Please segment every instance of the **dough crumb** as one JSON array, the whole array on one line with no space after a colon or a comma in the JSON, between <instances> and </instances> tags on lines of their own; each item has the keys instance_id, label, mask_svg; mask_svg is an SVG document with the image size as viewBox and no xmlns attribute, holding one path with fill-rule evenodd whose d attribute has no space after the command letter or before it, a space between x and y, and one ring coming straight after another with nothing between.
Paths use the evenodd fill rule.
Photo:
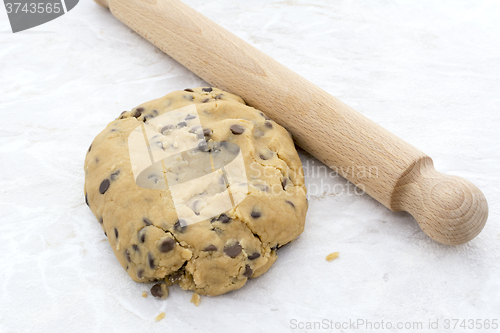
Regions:
<instances>
[{"instance_id":1,"label":"dough crumb","mask_svg":"<svg viewBox=\"0 0 500 333\"><path fill-rule=\"evenodd\" d=\"M160 321L165 318L165 314L166 313L162 312L156 317L155 321Z\"/></svg>"},{"instance_id":2,"label":"dough crumb","mask_svg":"<svg viewBox=\"0 0 500 333\"><path fill-rule=\"evenodd\" d=\"M199 305L201 301L201 298L199 294L195 293L194 292L190 301L192 303L196 305L196 306L200 306Z\"/></svg>"},{"instance_id":3,"label":"dough crumb","mask_svg":"<svg viewBox=\"0 0 500 333\"><path fill-rule=\"evenodd\" d=\"M331 261L337 258L338 256L339 258L339 252L335 252L331 253L326 256L326 260L329 261Z\"/></svg>"},{"instance_id":4,"label":"dough crumb","mask_svg":"<svg viewBox=\"0 0 500 333\"><path fill-rule=\"evenodd\" d=\"M142 293L142 297L147 298L147 296L148 296L146 291L143 291Z\"/></svg>"}]
</instances>

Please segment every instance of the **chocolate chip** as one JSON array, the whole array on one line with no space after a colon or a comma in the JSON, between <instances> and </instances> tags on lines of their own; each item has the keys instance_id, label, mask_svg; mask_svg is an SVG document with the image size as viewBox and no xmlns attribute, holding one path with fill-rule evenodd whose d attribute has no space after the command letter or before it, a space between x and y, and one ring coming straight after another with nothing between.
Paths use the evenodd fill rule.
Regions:
<instances>
[{"instance_id":1,"label":"chocolate chip","mask_svg":"<svg viewBox=\"0 0 500 333\"><path fill-rule=\"evenodd\" d=\"M135 110L132 115L132 117L139 118L141 116L141 112L137 110Z\"/></svg>"},{"instance_id":2,"label":"chocolate chip","mask_svg":"<svg viewBox=\"0 0 500 333\"><path fill-rule=\"evenodd\" d=\"M288 178L283 178L282 181L282 187L285 191L286 189L287 184L288 186Z\"/></svg>"},{"instance_id":3,"label":"chocolate chip","mask_svg":"<svg viewBox=\"0 0 500 333\"><path fill-rule=\"evenodd\" d=\"M288 200L286 200L286 203L290 205L295 209L295 205L293 204L294 203Z\"/></svg>"},{"instance_id":4,"label":"chocolate chip","mask_svg":"<svg viewBox=\"0 0 500 333\"><path fill-rule=\"evenodd\" d=\"M196 115L194 114L188 114L185 118L185 120L188 120L196 118Z\"/></svg>"},{"instance_id":5,"label":"chocolate chip","mask_svg":"<svg viewBox=\"0 0 500 333\"><path fill-rule=\"evenodd\" d=\"M134 251L139 252L140 250L137 244L133 244L132 247L134 250Z\"/></svg>"},{"instance_id":6,"label":"chocolate chip","mask_svg":"<svg viewBox=\"0 0 500 333\"><path fill-rule=\"evenodd\" d=\"M192 208L191 208L193 212L197 215L199 215L201 211L202 207L201 208L202 202L201 200L195 200L192 204Z\"/></svg>"},{"instance_id":7,"label":"chocolate chip","mask_svg":"<svg viewBox=\"0 0 500 333\"><path fill-rule=\"evenodd\" d=\"M142 114L144 111L145 110L144 107L138 107L136 110Z\"/></svg>"},{"instance_id":8,"label":"chocolate chip","mask_svg":"<svg viewBox=\"0 0 500 333\"><path fill-rule=\"evenodd\" d=\"M217 99L223 99L221 98L225 95L221 94L216 95L214 98Z\"/></svg>"},{"instance_id":9,"label":"chocolate chip","mask_svg":"<svg viewBox=\"0 0 500 333\"><path fill-rule=\"evenodd\" d=\"M242 126L237 124L233 124L235 125L231 125L230 128L231 132L235 135L239 135L243 133L245 130L246 129Z\"/></svg>"},{"instance_id":10,"label":"chocolate chip","mask_svg":"<svg viewBox=\"0 0 500 333\"><path fill-rule=\"evenodd\" d=\"M149 252L148 255L148 262L151 269L155 269L155 265L154 258L151 252Z\"/></svg>"},{"instance_id":11,"label":"chocolate chip","mask_svg":"<svg viewBox=\"0 0 500 333\"><path fill-rule=\"evenodd\" d=\"M271 129L273 128L273 124L269 121L266 121L264 124L264 126Z\"/></svg>"},{"instance_id":12,"label":"chocolate chip","mask_svg":"<svg viewBox=\"0 0 500 333\"><path fill-rule=\"evenodd\" d=\"M239 145L225 141L222 141L218 144L220 144L220 147L225 149L231 154L235 155L239 153L240 151Z\"/></svg>"},{"instance_id":13,"label":"chocolate chip","mask_svg":"<svg viewBox=\"0 0 500 333\"><path fill-rule=\"evenodd\" d=\"M117 119L123 119L125 114L129 111L123 111Z\"/></svg>"},{"instance_id":14,"label":"chocolate chip","mask_svg":"<svg viewBox=\"0 0 500 333\"><path fill-rule=\"evenodd\" d=\"M170 278L168 278L170 282L175 282L181 278L183 274L181 270L178 270L174 272L168 277Z\"/></svg>"},{"instance_id":15,"label":"chocolate chip","mask_svg":"<svg viewBox=\"0 0 500 333\"><path fill-rule=\"evenodd\" d=\"M258 258L260 257L260 253L256 252L254 253L249 256L248 257L249 260L253 260Z\"/></svg>"},{"instance_id":16,"label":"chocolate chip","mask_svg":"<svg viewBox=\"0 0 500 333\"><path fill-rule=\"evenodd\" d=\"M178 220L174 225L174 230L180 233L182 233L186 230L187 226L186 222L185 221L181 219L182 220Z\"/></svg>"},{"instance_id":17,"label":"chocolate chip","mask_svg":"<svg viewBox=\"0 0 500 333\"><path fill-rule=\"evenodd\" d=\"M139 269L137 273L138 278L141 279L142 279L144 271L143 269Z\"/></svg>"},{"instance_id":18,"label":"chocolate chip","mask_svg":"<svg viewBox=\"0 0 500 333\"><path fill-rule=\"evenodd\" d=\"M257 218L261 217L262 214L260 212L253 210L250 215L251 215L252 218Z\"/></svg>"},{"instance_id":19,"label":"chocolate chip","mask_svg":"<svg viewBox=\"0 0 500 333\"><path fill-rule=\"evenodd\" d=\"M100 224L103 224L103 220L102 216L101 217L100 216L98 220Z\"/></svg>"},{"instance_id":20,"label":"chocolate chip","mask_svg":"<svg viewBox=\"0 0 500 333\"><path fill-rule=\"evenodd\" d=\"M115 236L116 239L118 239L119 234L117 228L114 228Z\"/></svg>"},{"instance_id":21,"label":"chocolate chip","mask_svg":"<svg viewBox=\"0 0 500 333\"><path fill-rule=\"evenodd\" d=\"M204 100L203 98L202 103L206 103L210 101L210 99L208 98L205 99Z\"/></svg>"},{"instance_id":22,"label":"chocolate chip","mask_svg":"<svg viewBox=\"0 0 500 333\"><path fill-rule=\"evenodd\" d=\"M212 230L213 231L218 235L222 235L223 234L223 230L217 227L213 227Z\"/></svg>"},{"instance_id":23,"label":"chocolate chip","mask_svg":"<svg viewBox=\"0 0 500 333\"><path fill-rule=\"evenodd\" d=\"M88 149L88 152L90 152L92 147L92 144L91 144Z\"/></svg>"},{"instance_id":24,"label":"chocolate chip","mask_svg":"<svg viewBox=\"0 0 500 333\"><path fill-rule=\"evenodd\" d=\"M125 253L125 257L128 262L131 262L130 254L127 248L124 253Z\"/></svg>"},{"instance_id":25,"label":"chocolate chip","mask_svg":"<svg viewBox=\"0 0 500 333\"><path fill-rule=\"evenodd\" d=\"M253 184L253 188L254 187L260 190L261 191L265 192L269 192L270 190L269 186L264 184Z\"/></svg>"},{"instance_id":26,"label":"chocolate chip","mask_svg":"<svg viewBox=\"0 0 500 333\"><path fill-rule=\"evenodd\" d=\"M183 98L189 100L189 101L193 101L194 100L194 96L190 95L184 95Z\"/></svg>"},{"instance_id":27,"label":"chocolate chip","mask_svg":"<svg viewBox=\"0 0 500 333\"><path fill-rule=\"evenodd\" d=\"M86 205L90 207L89 205L87 193L85 195L85 201Z\"/></svg>"},{"instance_id":28,"label":"chocolate chip","mask_svg":"<svg viewBox=\"0 0 500 333\"><path fill-rule=\"evenodd\" d=\"M262 154L259 155L260 159L265 160L269 159L268 158Z\"/></svg>"},{"instance_id":29,"label":"chocolate chip","mask_svg":"<svg viewBox=\"0 0 500 333\"><path fill-rule=\"evenodd\" d=\"M146 226L149 226L153 224L149 219L145 218L143 218L143 221Z\"/></svg>"},{"instance_id":30,"label":"chocolate chip","mask_svg":"<svg viewBox=\"0 0 500 333\"><path fill-rule=\"evenodd\" d=\"M206 247L203 251L208 252L213 251L217 251L217 247L214 245L210 245Z\"/></svg>"},{"instance_id":31,"label":"chocolate chip","mask_svg":"<svg viewBox=\"0 0 500 333\"><path fill-rule=\"evenodd\" d=\"M174 127L174 125L165 125L167 126L163 126L160 130L160 134L161 132L163 135L167 135L165 133L169 130L173 129Z\"/></svg>"},{"instance_id":32,"label":"chocolate chip","mask_svg":"<svg viewBox=\"0 0 500 333\"><path fill-rule=\"evenodd\" d=\"M183 121L183 122L178 123L177 126L179 128L186 127L187 125L187 123Z\"/></svg>"},{"instance_id":33,"label":"chocolate chip","mask_svg":"<svg viewBox=\"0 0 500 333\"><path fill-rule=\"evenodd\" d=\"M106 231L104 231L104 234L107 238L107 234Z\"/></svg>"},{"instance_id":34,"label":"chocolate chip","mask_svg":"<svg viewBox=\"0 0 500 333\"><path fill-rule=\"evenodd\" d=\"M187 89L184 89L184 91L189 92L194 92L194 90L189 88L185 88Z\"/></svg>"},{"instance_id":35,"label":"chocolate chip","mask_svg":"<svg viewBox=\"0 0 500 333\"><path fill-rule=\"evenodd\" d=\"M110 185L110 183L109 179L106 179L102 181L99 188L99 192L102 194L104 194L108 189Z\"/></svg>"},{"instance_id":36,"label":"chocolate chip","mask_svg":"<svg viewBox=\"0 0 500 333\"><path fill-rule=\"evenodd\" d=\"M145 234L143 233L140 237L141 244L142 243L146 242L145 241Z\"/></svg>"},{"instance_id":37,"label":"chocolate chip","mask_svg":"<svg viewBox=\"0 0 500 333\"><path fill-rule=\"evenodd\" d=\"M230 246L226 246L224 249L224 253L229 256L229 257L234 258L240 254L242 250L242 248L238 241L235 244Z\"/></svg>"},{"instance_id":38,"label":"chocolate chip","mask_svg":"<svg viewBox=\"0 0 500 333\"><path fill-rule=\"evenodd\" d=\"M213 133L211 129L209 128L204 128L203 131L204 136L209 136Z\"/></svg>"},{"instance_id":39,"label":"chocolate chip","mask_svg":"<svg viewBox=\"0 0 500 333\"><path fill-rule=\"evenodd\" d=\"M204 140L202 141L198 144L198 149L203 152L209 152L210 150L206 141Z\"/></svg>"},{"instance_id":40,"label":"chocolate chip","mask_svg":"<svg viewBox=\"0 0 500 333\"><path fill-rule=\"evenodd\" d=\"M226 224L231 222L231 218L230 218L225 214L221 214L218 219L218 221L220 221L222 223Z\"/></svg>"},{"instance_id":41,"label":"chocolate chip","mask_svg":"<svg viewBox=\"0 0 500 333\"><path fill-rule=\"evenodd\" d=\"M245 268L245 272L244 270L243 276L248 277L246 278L250 278L253 274L253 271L249 265L246 265Z\"/></svg>"},{"instance_id":42,"label":"chocolate chip","mask_svg":"<svg viewBox=\"0 0 500 333\"><path fill-rule=\"evenodd\" d=\"M120 172L120 170L117 170L111 174L110 177L111 181L113 181L119 176Z\"/></svg>"},{"instance_id":43,"label":"chocolate chip","mask_svg":"<svg viewBox=\"0 0 500 333\"><path fill-rule=\"evenodd\" d=\"M145 122L150 119L154 118L154 116L150 114L149 114L145 116L144 115L143 121Z\"/></svg>"},{"instance_id":44,"label":"chocolate chip","mask_svg":"<svg viewBox=\"0 0 500 333\"><path fill-rule=\"evenodd\" d=\"M267 120L271 120L271 118L270 118L263 113L261 111L260 115L262 116Z\"/></svg>"},{"instance_id":45,"label":"chocolate chip","mask_svg":"<svg viewBox=\"0 0 500 333\"><path fill-rule=\"evenodd\" d=\"M170 238L166 238L168 239L163 240L159 248L160 252L166 253L174 249L175 245L175 243L174 239Z\"/></svg>"},{"instance_id":46,"label":"chocolate chip","mask_svg":"<svg viewBox=\"0 0 500 333\"><path fill-rule=\"evenodd\" d=\"M202 91L207 92L211 92L212 90L212 88L210 87L206 87L208 88L202 88Z\"/></svg>"},{"instance_id":47,"label":"chocolate chip","mask_svg":"<svg viewBox=\"0 0 500 333\"><path fill-rule=\"evenodd\" d=\"M163 294L161 283L159 283L154 285L153 285L150 290L151 291L151 295L155 297L160 298L164 296L164 292Z\"/></svg>"},{"instance_id":48,"label":"chocolate chip","mask_svg":"<svg viewBox=\"0 0 500 333\"><path fill-rule=\"evenodd\" d=\"M277 244L269 249L273 250L271 251L276 251L279 247L279 245Z\"/></svg>"},{"instance_id":49,"label":"chocolate chip","mask_svg":"<svg viewBox=\"0 0 500 333\"><path fill-rule=\"evenodd\" d=\"M191 130L190 128L189 133L191 133L196 134L196 135L198 139L202 139L203 137L202 129L201 126L193 126L195 127L191 127Z\"/></svg>"}]
</instances>

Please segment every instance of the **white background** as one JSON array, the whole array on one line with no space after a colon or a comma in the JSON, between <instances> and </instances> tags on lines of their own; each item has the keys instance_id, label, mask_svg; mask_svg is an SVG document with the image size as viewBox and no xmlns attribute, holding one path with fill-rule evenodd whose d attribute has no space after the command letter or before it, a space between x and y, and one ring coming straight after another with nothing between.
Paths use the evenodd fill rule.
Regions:
<instances>
[{"instance_id":1,"label":"white background","mask_svg":"<svg viewBox=\"0 0 500 333\"><path fill-rule=\"evenodd\" d=\"M87 148L95 136L122 111L175 90L207 85L112 16L107 10L88 0L82 0L71 12L51 22L13 35L4 8L0 8L0 311L0 332L146 332L277 332L294 330L293 320L304 323L326 319L341 323L361 319L375 323L422 322L425 329L430 321L439 321L439 332L453 332L443 329L446 319L500 319L500 254L499 201L500 49L500 3L496 1L212 1L190 0L186 3L431 156L438 171L468 178L484 192L490 207L489 221L481 234L467 245L447 246L436 243L423 234L410 214L392 212L366 195L352 195L353 187L340 177L331 178L306 177L309 187L330 185L322 191L311 191L305 232L294 242L279 250L279 259L266 275L249 282L242 289L219 297L203 297L199 308L188 302L192 294L174 286L167 301L140 295L151 286L133 282L117 262L97 221L83 201L83 162ZM301 150L302 163L320 163ZM339 250L340 258L327 263L325 255ZM153 321L162 310L167 314L163 321ZM367 331L364 325L344 332ZM467 329L459 331L494 331Z\"/></svg>"}]
</instances>

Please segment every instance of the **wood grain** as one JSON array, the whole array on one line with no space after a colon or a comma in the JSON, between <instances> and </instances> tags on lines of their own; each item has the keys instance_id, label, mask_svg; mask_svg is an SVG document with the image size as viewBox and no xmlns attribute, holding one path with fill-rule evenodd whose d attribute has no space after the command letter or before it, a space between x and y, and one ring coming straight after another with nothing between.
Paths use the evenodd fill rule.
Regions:
<instances>
[{"instance_id":1,"label":"wood grain","mask_svg":"<svg viewBox=\"0 0 500 333\"><path fill-rule=\"evenodd\" d=\"M432 160L422 152L359 113L292 71L181 2L176 0L94 0L99 4L109 8L113 15L187 68L212 85L240 96L250 105L264 112L291 132L297 144L334 170L339 170L350 181L391 210L398 211L408 211L417 221L424 232L436 241L446 244L460 244L471 240L483 229L488 213L487 201L481 191L471 183L464 179L439 173L433 167Z\"/></svg>"}]
</instances>

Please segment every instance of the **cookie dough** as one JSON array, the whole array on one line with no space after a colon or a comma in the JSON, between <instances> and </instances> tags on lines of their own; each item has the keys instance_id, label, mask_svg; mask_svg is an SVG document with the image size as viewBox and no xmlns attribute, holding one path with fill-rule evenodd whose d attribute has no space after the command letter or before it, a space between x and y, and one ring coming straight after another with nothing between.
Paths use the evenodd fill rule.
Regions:
<instances>
[{"instance_id":1,"label":"cookie dough","mask_svg":"<svg viewBox=\"0 0 500 333\"><path fill-rule=\"evenodd\" d=\"M242 287L249 278L257 277L266 272L277 259L277 249L293 240L302 233L308 204L301 165L290 134L260 111L248 106L237 96L215 88L198 88L174 92L124 112L96 137L89 148L85 160L85 200L103 229L119 262L133 280L140 282L164 281L169 285L178 283L181 288L205 295L219 295Z\"/></svg>"}]
</instances>

